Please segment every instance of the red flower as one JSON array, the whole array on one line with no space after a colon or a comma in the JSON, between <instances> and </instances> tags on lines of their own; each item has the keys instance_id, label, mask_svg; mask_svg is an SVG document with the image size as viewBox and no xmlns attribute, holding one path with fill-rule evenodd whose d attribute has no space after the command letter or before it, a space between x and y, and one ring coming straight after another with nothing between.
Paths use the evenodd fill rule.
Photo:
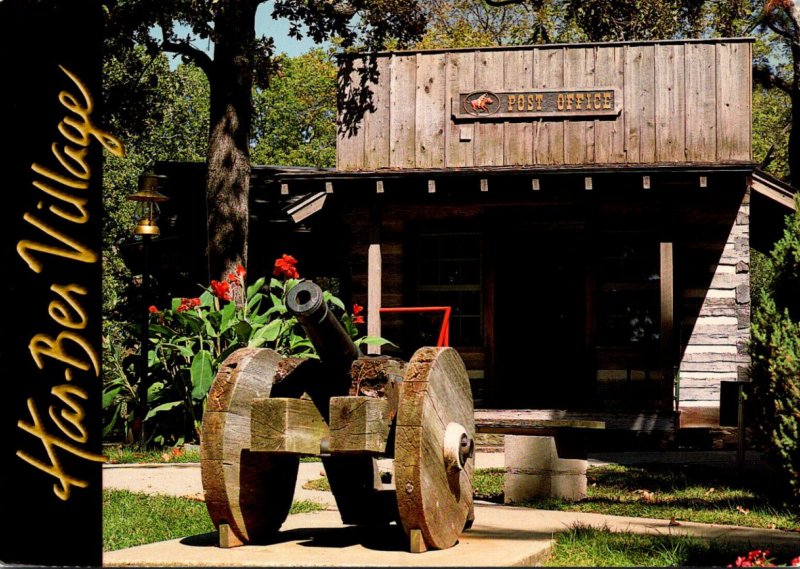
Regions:
<instances>
[{"instance_id":1,"label":"red flower","mask_svg":"<svg viewBox=\"0 0 800 569\"><path fill-rule=\"evenodd\" d=\"M154 314L159 312L157 307L155 305L151 305L148 309L149 313Z\"/></svg>"},{"instance_id":2,"label":"red flower","mask_svg":"<svg viewBox=\"0 0 800 569\"><path fill-rule=\"evenodd\" d=\"M359 316L361 315L357 316L354 316L353 319L353 323L356 324L364 324L365 322L364 316Z\"/></svg>"},{"instance_id":3,"label":"red flower","mask_svg":"<svg viewBox=\"0 0 800 569\"><path fill-rule=\"evenodd\" d=\"M358 304L353 304L353 307L352 312L354 316L359 315L364 309L364 307Z\"/></svg>"},{"instance_id":4,"label":"red flower","mask_svg":"<svg viewBox=\"0 0 800 569\"><path fill-rule=\"evenodd\" d=\"M239 280L238 279L237 275L233 273L229 273L227 276L227 281L231 283L237 282Z\"/></svg>"},{"instance_id":5,"label":"red flower","mask_svg":"<svg viewBox=\"0 0 800 569\"><path fill-rule=\"evenodd\" d=\"M223 301L227 301L231 300L230 286L229 282L213 280L211 282L212 293Z\"/></svg>"},{"instance_id":6,"label":"red flower","mask_svg":"<svg viewBox=\"0 0 800 569\"><path fill-rule=\"evenodd\" d=\"M295 267L297 260L290 255L284 254L283 256L275 261L273 275L277 277L288 278L299 278L299 274Z\"/></svg>"},{"instance_id":7,"label":"red flower","mask_svg":"<svg viewBox=\"0 0 800 569\"><path fill-rule=\"evenodd\" d=\"M246 276L246 269L245 269L241 264L237 265L236 270L237 275L243 278Z\"/></svg>"},{"instance_id":8,"label":"red flower","mask_svg":"<svg viewBox=\"0 0 800 569\"><path fill-rule=\"evenodd\" d=\"M181 298L180 304L175 311L179 312L183 312L195 308L200 307L201 303L200 299L195 297L196 298Z\"/></svg>"}]
</instances>

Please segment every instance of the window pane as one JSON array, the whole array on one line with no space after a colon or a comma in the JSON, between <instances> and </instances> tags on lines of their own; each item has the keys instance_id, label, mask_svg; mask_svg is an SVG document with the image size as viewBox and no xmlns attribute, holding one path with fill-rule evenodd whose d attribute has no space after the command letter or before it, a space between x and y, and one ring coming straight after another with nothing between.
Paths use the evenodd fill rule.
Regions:
<instances>
[{"instance_id":1,"label":"window pane","mask_svg":"<svg viewBox=\"0 0 800 569\"><path fill-rule=\"evenodd\" d=\"M439 264L437 260L426 260L424 261L420 261L418 275L420 276L418 281L420 285L440 285Z\"/></svg>"},{"instance_id":2,"label":"window pane","mask_svg":"<svg viewBox=\"0 0 800 569\"><path fill-rule=\"evenodd\" d=\"M450 341L451 345L479 345L483 344L482 329L481 257L481 236L476 233L462 233L434 234L429 233L418 236L417 276L417 301L420 306L448 306L452 308L451 318ZM420 319L420 329L425 327ZM439 315L437 322L442 322Z\"/></svg>"},{"instance_id":3,"label":"window pane","mask_svg":"<svg viewBox=\"0 0 800 569\"><path fill-rule=\"evenodd\" d=\"M647 351L660 337L659 249L657 236L653 233L616 231L602 234L599 245L598 271L598 346L626 346Z\"/></svg>"}]
</instances>

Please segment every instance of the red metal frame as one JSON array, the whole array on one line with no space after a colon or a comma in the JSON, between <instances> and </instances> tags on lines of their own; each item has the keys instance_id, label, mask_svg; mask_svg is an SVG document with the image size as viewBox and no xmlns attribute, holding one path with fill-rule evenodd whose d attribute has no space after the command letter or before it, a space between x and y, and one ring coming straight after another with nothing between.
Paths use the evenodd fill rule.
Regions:
<instances>
[{"instance_id":1,"label":"red metal frame","mask_svg":"<svg viewBox=\"0 0 800 569\"><path fill-rule=\"evenodd\" d=\"M438 312L443 312L443 319L437 344L437 347L449 347L449 326L451 311L451 307L447 306L432 306L430 307L392 307L382 308L378 311L382 314L387 313L415 313Z\"/></svg>"}]
</instances>

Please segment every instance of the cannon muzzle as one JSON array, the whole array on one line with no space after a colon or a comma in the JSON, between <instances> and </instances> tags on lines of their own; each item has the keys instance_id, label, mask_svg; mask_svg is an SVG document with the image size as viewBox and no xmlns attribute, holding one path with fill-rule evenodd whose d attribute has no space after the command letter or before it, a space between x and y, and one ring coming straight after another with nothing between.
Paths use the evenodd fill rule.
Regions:
<instances>
[{"instance_id":1,"label":"cannon muzzle","mask_svg":"<svg viewBox=\"0 0 800 569\"><path fill-rule=\"evenodd\" d=\"M322 289L312 281L302 281L290 290L286 295L285 304L289 312L296 317L307 333L322 362L326 365L338 371L347 372L352 362L359 358L362 354L340 322L329 309L324 299Z\"/></svg>"}]
</instances>

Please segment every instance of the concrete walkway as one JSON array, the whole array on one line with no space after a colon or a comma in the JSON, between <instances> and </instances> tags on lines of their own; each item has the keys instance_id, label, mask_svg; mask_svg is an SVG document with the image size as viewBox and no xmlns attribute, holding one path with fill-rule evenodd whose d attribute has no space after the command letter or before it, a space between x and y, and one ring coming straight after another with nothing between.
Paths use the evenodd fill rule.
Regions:
<instances>
[{"instance_id":1,"label":"concrete walkway","mask_svg":"<svg viewBox=\"0 0 800 569\"><path fill-rule=\"evenodd\" d=\"M301 463L295 500L312 500L329 505L326 511L290 516L281 531L279 543L226 549L216 547L216 534L194 536L106 553L103 565L120 566L491 566L527 566L539 564L548 554L554 534L579 524L618 531L664 535L688 535L736 543L743 553L750 549L767 547L788 554L800 554L800 534L794 532L680 522L678 526L670 526L667 520L632 518L583 513L546 511L484 503L476 503L476 520L472 529L463 535L457 546L447 550L416 554L405 553L403 532L395 526L374 530L342 526L331 493L305 490L301 487L306 481L321 477L322 463ZM184 465L124 466L109 465L104 468L104 487L122 488L137 492L158 493L202 498L199 464ZM713 464L722 467L732 466L733 455L706 452L702 453L675 453L666 458L668 462ZM613 455L590 457L591 464L665 462L665 454L626 453L627 456ZM478 468L503 467L503 453L478 453L476 459ZM391 461L380 461L381 469L391 469Z\"/></svg>"}]
</instances>

